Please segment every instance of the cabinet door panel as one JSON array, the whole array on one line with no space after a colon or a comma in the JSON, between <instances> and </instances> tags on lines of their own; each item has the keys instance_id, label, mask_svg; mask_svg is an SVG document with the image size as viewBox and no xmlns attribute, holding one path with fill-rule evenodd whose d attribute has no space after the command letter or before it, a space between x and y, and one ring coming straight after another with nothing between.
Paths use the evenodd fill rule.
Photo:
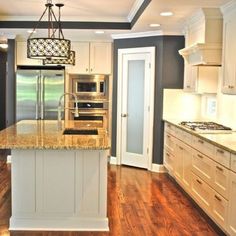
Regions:
<instances>
[{"instance_id":1,"label":"cabinet door panel","mask_svg":"<svg viewBox=\"0 0 236 236\"><path fill-rule=\"evenodd\" d=\"M76 51L75 52L75 66L72 66L68 67L68 73L77 74L88 74L89 72L89 42L72 42L72 50Z\"/></svg>"},{"instance_id":2,"label":"cabinet door panel","mask_svg":"<svg viewBox=\"0 0 236 236\"><path fill-rule=\"evenodd\" d=\"M90 43L90 73L95 74L110 74L111 72L111 43L107 43L95 42L94 43Z\"/></svg>"},{"instance_id":3,"label":"cabinet door panel","mask_svg":"<svg viewBox=\"0 0 236 236\"><path fill-rule=\"evenodd\" d=\"M177 142L175 146L175 152L174 150L175 156L174 173L174 175L179 182L182 183L183 175L183 153L182 155L183 148L180 142Z\"/></svg>"},{"instance_id":4,"label":"cabinet door panel","mask_svg":"<svg viewBox=\"0 0 236 236\"><path fill-rule=\"evenodd\" d=\"M232 172L230 172L230 183L229 190L230 188L229 198L229 205L228 222L228 229L230 233L230 235L235 236L236 236L236 206L235 202L236 196L236 174Z\"/></svg>"},{"instance_id":5,"label":"cabinet door panel","mask_svg":"<svg viewBox=\"0 0 236 236\"><path fill-rule=\"evenodd\" d=\"M186 191L188 191L188 193L191 189L191 180L192 164L192 149L187 145L183 145L182 156L183 154L183 183L185 187Z\"/></svg>"},{"instance_id":6,"label":"cabinet door panel","mask_svg":"<svg viewBox=\"0 0 236 236\"><path fill-rule=\"evenodd\" d=\"M192 161L192 169L194 173L200 177L210 185L212 185L213 181L212 179L213 173L214 163L211 159L204 155L196 151L194 151Z\"/></svg>"},{"instance_id":7,"label":"cabinet door panel","mask_svg":"<svg viewBox=\"0 0 236 236\"><path fill-rule=\"evenodd\" d=\"M164 165L168 171L170 175L174 176L173 175L174 171L174 157L175 159L174 155L173 155L166 149L164 149Z\"/></svg>"},{"instance_id":8,"label":"cabinet door panel","mask_svg":"<svg viewBox=\"0 0 236 236\"><path fill-rule=\"evenodd\" d=\"M172 153L174 152L175 142L175 138L171 135L165 132L164 137L164 144L165 148L166 148Z\"/></svg>"},{"instance_id":9,"label":"cabinet door panel","mask_svg":"<svg viewBox=\"0 0 236 236\"><path fill-rule=\"evenodd\" d=\"M214 195L212 207L213 213L213 217L216 221L219 224L224 228L225 228L227 224L228 212L228 201L225 199L219 194L215 192L214 191Z\"/></svg>"},{"instance_id":10,"label":"cabinet door panel","mask_svg":"<svg viewBox=\"0 0 236 236\"><path fill-rule=\"evenodd\" d=\"M224 36L223 57L223 75L222 92L225 93L232 94L236 94L236 53L235 55L236 47L235 39L236 37L236 33L235 29L236 27L236 23L235 19L236 17L236 13L234 13L231 17L231 19L227 19L224 24Z\"/></svg>"}]
</instances>

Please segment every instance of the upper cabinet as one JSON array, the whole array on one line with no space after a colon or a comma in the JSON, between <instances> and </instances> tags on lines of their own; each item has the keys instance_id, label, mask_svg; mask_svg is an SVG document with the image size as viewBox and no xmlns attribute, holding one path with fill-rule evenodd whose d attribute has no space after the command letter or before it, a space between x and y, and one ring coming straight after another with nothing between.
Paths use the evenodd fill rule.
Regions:
<instances>
[{"instance_id":1,"label":"upper cabinet","mask_svg":"<svg viewBox=\"0 0 236 236\"><path fill-rule=\"evenodd\" d=\"M185 64L184 85L184 91L188 92L203 93L217 93L218 84L219 68L220 67L212 66L194 66L187 64Z\"/></svg>"},{"instance_id":2,"label":"upper cabinet","mask_svg":"<svg viewBox=\"0 0 236 236\"><path fill-rule=\"evenodd\" d=\"M72 42L72 49L75 51L76 55L76 62L75 66L69 67L68 68L68 73L75 74L111 74L111 63L112 51L112 47L111 43L103 42Z\"/></svg>"},{"instance_id":3,"label":"upper cabinet","mask_svg":"<svg viewBox=\"0 0 236 236\"><path fill-rule=\"evenodd\" d=\"M221 65L222 53L222 41L223 19L220 9L216 8L202 8L186 21L185 31L186 41L185 48L178 51L184 58L186 63L193 65Z\"/></svg>"},{"instance_id":4,"label":"upper cabinet","mask_svg":"<svg viewBox=\"0 0 236 236\"><path fill-rule=\"evenodd\" d=\"M236 94L236 40L235 42L236 36L236 3L232 4L230 4L225 6L223 10L224 18L223 49L223 75L222 88L222 92L228 94Z\"/></svg>"},{"instance_id":5,"label":"upper cabinet","mask_svg":"<svg viewBox=\"0 0 236 236\"><path fill-rule=\"evenodd\" d=\"M16 49L16 64L19 65L42 65L42 60L32 59L27 58L27 42L17 42Z\"/></svg>"}]
</instances>

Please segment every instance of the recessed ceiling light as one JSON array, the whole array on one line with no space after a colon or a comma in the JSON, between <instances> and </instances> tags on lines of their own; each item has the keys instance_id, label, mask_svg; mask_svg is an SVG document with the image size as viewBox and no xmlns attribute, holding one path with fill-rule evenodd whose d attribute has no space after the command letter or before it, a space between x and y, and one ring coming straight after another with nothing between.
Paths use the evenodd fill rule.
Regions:
<instances>
[{"instance_id":1,"label":"recessed ceiling light","mask_svg":"<svg viewBox=\"0 0 236 236\"><path fill-rule=\"evenodd\" d=\"M6 43L0 43L0 48L6 49L7 47L8 49L8 44Z\"/></svg>"},{"instance_id":2,"label":"recessed ceiling light","mask_svg":"<svg viewBox=\"0 0 236 236\"><path fill-rule=\"evenodd\" d=\"M159 27L160 25L161 24L153 23L148 26L153 27Z\"/></svg>"},{"instance_id":3,"label":"recessed ceiling light","mask_svg":"<svg viewBox=\"0 0 236 236\"><path fill-rule=\"evenodd\" d=\"M100 30L95 31L96 34L104 34L104 31Z\"/></svg>"},{"instance_id":4,"label":"recessed ceiling light","mask_svg":"<svg viewBox=\"0 0 236 236\"><path fill-rule=\"evenodd\" d=\"M173 12L169 11L165 11L167 12L161 12L160 15L163 16L172 16L173 14Z\"/></svg>"}]
</instances>

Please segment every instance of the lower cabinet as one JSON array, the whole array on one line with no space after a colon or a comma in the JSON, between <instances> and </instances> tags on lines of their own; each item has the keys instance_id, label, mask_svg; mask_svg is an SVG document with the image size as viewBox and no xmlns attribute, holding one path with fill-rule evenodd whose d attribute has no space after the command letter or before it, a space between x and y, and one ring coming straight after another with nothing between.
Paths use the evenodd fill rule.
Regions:
<instances>
[{"instance_id":1,"label":"lower cabinet","mask_svg":"<svg viewBox=\"0 0 236 236\"><path fill-rule=\"evenodd\" d=\"M222 230L231 236L236 236L236 173L232 172L236 170L236 156L226 150L222 150L217 147L198 137L190 134L183 130L176 127L173 128L171 124L167 128L167 124L166 124L164 148L164 164L168 171L183 188Z\"/></svg>"},{"instance_id":2,"label":"lower cabinet","mask_svg":"<svg viewBox=\"0 0 236 236\"><path fill-rule=\"evenodd\" d=\"M229 190L230 188L229 195L229 204L228 225L228 230L231 236L236 236L236 173L230 171L230 179Z\"/></svg>"}]
</instances>

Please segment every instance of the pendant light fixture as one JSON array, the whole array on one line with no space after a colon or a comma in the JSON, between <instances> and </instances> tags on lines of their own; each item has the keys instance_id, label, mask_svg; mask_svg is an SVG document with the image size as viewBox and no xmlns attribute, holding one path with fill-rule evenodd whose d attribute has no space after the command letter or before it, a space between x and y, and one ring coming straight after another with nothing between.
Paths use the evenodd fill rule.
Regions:
<instances>
[{"instance_id":1,"label":"pendant light fixture","mask_svg":"<svg viewBox=\"0 0 236 236\"><path fill-rule=\"evenodd\" d=\"M43 64L45 65L49 64L64 65L75 65L75 51L72 51L72 49L69 53L69 57L65 59L48 58L43 60ZM58 24L59 29L61 29L61 8L65 5L61 3L57 3L59 4L55 4L58 8L59 9ZM60 33L60 30L59 31ZM59 36L60 38L60 35Z\"/></svg>"},{"instance_id":2,"label":"pendant light fixture","mask_svg":"<svg viewBox=\"0 0 236 236\"><path fill-rule=\"evenodd\" d=\"M70 54L71 43L69 39L64 39L64 36L61 28L61 24L57 19L53 11L52 6L53 8L52 0L47 0L47 2L45 5L46 9L45 9L36 26L32 31L27 41L27 56L28 58L37 59L49 59L47 58L56 59L65 59L69 58ZM47 37L34 38L32 37L33 33L34 32L35 32L42 19L46 13L47 11L48 15L48 33ZM58 30L58 37L54 36Z\"/></svg>"}]
</instances>

